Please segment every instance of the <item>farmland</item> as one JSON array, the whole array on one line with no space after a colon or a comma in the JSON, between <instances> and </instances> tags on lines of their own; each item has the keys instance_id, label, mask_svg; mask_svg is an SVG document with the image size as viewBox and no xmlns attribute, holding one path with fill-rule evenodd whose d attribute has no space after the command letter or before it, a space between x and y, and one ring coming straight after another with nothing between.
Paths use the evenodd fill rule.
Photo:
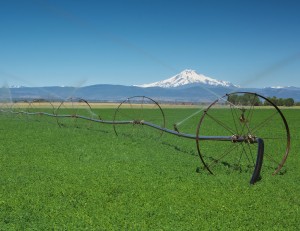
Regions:
<instances>
[{"instance_id":1,"label":"farmland","mask_svg":"<svg viewBox=\"0 0 300 231\"><path fill-rule=\"evenodd\" d=\"M62 118L58 120L52 117L2 114L0 118L0 167L1 171L0 210L0 230L156 230L267 230L299 230L300 204L299 194L300 188L300 170L299 145L300 109L289 110L283 109L291 131L291 151L285 165L275 177L263 166L261 180L254 185L249 184L251 172L245 171L227 171L212 175L203 170L196 172L197 168L202 166L197 153L195 141L168 134L162 134L158 131L146 128L137 129L137 126L121 125L117 127L117 137L112 125L98 123L72 118ZM167 127L171 129L173 124L194 113L196 108L172 108L168 106L164 111ZM179 127L185 132L195 134L200 115L197 115ZM94 115L111 120L116 112L111 108L99 108L94 110ZM153 119L155 123L162 120L149 108L143 115ZM219 133L218 128L207 124L204 128L208 135ZM208 147L210 151L220 151L223 144L213 143L214 148ZM69 107L60 109L66 114L73 113ZM128 115L130 110L125 108L124 114Z\"/></svg>"}]
</instances>

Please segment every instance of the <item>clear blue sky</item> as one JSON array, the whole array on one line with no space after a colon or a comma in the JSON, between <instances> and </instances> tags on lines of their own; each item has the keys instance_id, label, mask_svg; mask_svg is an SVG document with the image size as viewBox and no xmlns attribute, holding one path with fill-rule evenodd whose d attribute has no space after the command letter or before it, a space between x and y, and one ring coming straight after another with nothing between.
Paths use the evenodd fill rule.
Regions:
<instances>
[{"instance_id":1,"label":"clear blue sky","mask_svg":"<svg viewBox=\"0 0 300 231\"><path fill-rule=\"evenodd\" d=\"M300 1L282 0L240 0L236 1L230 0L174 0L170 1L156 0L68 0L0 0L0 84L34 86L66 85L79 86L95 84L118 84L129 85L153 82L168 78L185 69L192 69L207 76L249 87L282 86L300 86Z\"/></svg>"}]
</instances>

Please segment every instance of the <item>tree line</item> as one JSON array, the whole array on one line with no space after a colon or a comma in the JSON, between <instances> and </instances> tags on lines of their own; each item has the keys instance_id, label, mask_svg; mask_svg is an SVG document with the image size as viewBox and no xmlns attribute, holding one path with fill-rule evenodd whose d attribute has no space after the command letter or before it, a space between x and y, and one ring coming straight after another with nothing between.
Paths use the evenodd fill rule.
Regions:
<instances>
[{"instance_id":1,"label":"tree line","mask_svg":"<svg viewBox=\"0 0 300 231\"><path fill-rule=\"evenodd\" d=\"M293 98L278 98L274 96L272 97L268 97L266 98L275 104L275 105L280 106L294 106L295 104L295 102ZM264 105L270 105L270 103L266 101L265 100Z\"/></svg>"},{"instance_id":2,"label":"tree line","mask_svg":"<svg viewBox=\"0 0 300 231\"><path fill-rule=\"evenodd\" d=\"M270 101L276 105L279 106L289 106L300 105L300 103L295 103L294 99L292 98L278 98L274 96L272 97L267 97L266 96L267 100L261 101L259 97L256 95L250 94L244 93L246 94L236 95L237 94L229 95L228 97L228 101L236 105L245 105L264 106L269 106L271 105L269 101Z\"/></svg>"}]
</instances>

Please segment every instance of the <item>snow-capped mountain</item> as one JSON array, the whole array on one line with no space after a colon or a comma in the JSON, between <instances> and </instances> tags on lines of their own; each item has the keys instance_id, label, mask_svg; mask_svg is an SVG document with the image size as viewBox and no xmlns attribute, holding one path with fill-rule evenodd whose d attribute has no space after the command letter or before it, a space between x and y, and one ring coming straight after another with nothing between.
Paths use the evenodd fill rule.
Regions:
<instances>
[{"instance_id":1,"label":"snow-capped mountain","mask_svg":"<svg viewBox=\"0 0 300 231\"><path fill-rule=\"evenodd\" d=\"M10 88L24 88L26 86L18 85L14 85L10 86Z\"/></svg>"},{"instance_id":2,"label":"snow-capped mountain","mask_svg":"<svg viewBox=\"0 0 300 231\"><path fill-rule=\"evenodd\" d=\"M274 89L279 89L292 88L292 86L271 86L273 87L268 87ZM267 86L266 88L268 88Z\"/></svg>"},{"instance_id":3,"label":"snow-capped mountain","mask_svg":"<svg viewBox=\"0 0 300 231\"><path fill-rule=\"evenodd\" d=\"M139 85L136 86L145 88L152 87L173 88L195 85L201 85L203 84L212 86L229 87L236 87L231 83L227 81L217 80L206 76L202 74L198 74L196 71L192 70L185 70L180 73L168 79L152 83Z\"/></svg>"},{"instance_id":4,"label":"snow-capped mountain","mask_svg":"<svg viewBox=\"0 0 300 231\"><path fill-rule=\"evenodd\" d=\"M222 96L228 93L236 91L255 92L266 97L289 98L293 98L296 102L300 102L300 87L295 87L273 88L272 87L264 88L237 88L229 83L228 82L215 80L211 78L205 77L204 82L200 81L192 81L191 77L188 73L184 73L191 78L179 82L179 76L185 74L180 72L178 79L174 78L174 84L170 85L173 82L165 80L160 82L167 82L168 86L175 86L173 87L143 87L119 85L103 84L92 85L78 88L76 87L30 87L10 88L9 91L3 90L0 94L0 103L1 101L1 95L5 100L9 97L14 101L22 100L22 101L26 100L30 101L36 99L43 99L56 102L70 97L81 98L88 101L119 102L124 100L132 96L146 96L155 99L159 99L160 102L211 102L212 97ZM215 85L207 85L210 82ZM153 86L164 86L162 85L150 85ZM183 83L187 85L179 85Z\"/></svg>"}]
</instances>

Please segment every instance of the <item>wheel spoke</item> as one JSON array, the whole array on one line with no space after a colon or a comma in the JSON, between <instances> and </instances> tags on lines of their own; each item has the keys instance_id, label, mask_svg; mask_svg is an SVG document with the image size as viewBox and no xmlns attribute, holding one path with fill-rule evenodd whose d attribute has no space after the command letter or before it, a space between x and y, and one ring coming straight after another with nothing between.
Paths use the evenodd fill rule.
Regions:
<instances>
[{"instance_id":1,"label":"wheel spoke","mask_svg":"<svg viewBox=\"0 0 300 231\"><path fill-rule=\"evenodd\" d=\"M251 123L252 119L254 112L254 102L256 98L256 94L253 98L252 104L249 111L248 116L248 121L250 121ZM251 109L252 107L252 111Z\"/></svg>"},{"instance_id":2,"label":"wheel spoke","mask_svg":"<svg viewBox=\"0 0 300 231\"><path fill-rule=\"evenodd\" d=\"M212 166L217 164L220 160L232 153L234 149L235 150L238 146L239 145L234 145L232 146L227 150L219 157L218 156L215 160L214 158L213 161L208 165L206 166L210 168L212 167Z\"/></svg>"},{"instance_id":3,"label":"wheel spoke","mask_svg":"<svg viewBox=\"0 0 300 231\"><path fill-rule=\"evenodd\" d=\"M207 113L206 114L206 115L216 122L218 124L224 128L232 134L235 134L235 132L229 127L225 124L212 116Z\"/></svg>"},{"instance_id":4,"label":"wheel spoke","mask_svg":"<svg viewBox=\"0 0 300 231\"><path fill-rule=\"evenodd\" d=\"M240 170L244 166L245 168L254 167L253 171L259 171L255 169L258 144L252 142L259 138L264 141L264 165L274 165L275 173L273 170L272 174L276 174L281 169L287 158L290 146L290 135L287 123L280 109L266 98L255 93L244 92L230 93L210 104L203 114L198 124L196 135L197 137L214 135L215 136L225 136L229 133L238 137L244 137L246 142L223 144L219 142L214 145L200 139L196 140L198 153L202 162L209 171L212 172L225 170L224 168L220 168L216 165L221 164L222 160L228 162L228 165L240 166ZM271 107L255 107L265 103L266 101L270 103ZM222 149L226 147L225 151ZM249 138L249 144L247 141Z\"/></svg>"},{"instance_id":5,"label":"wheel spoke","mask_svg":"<svg viewBox=\"0 0 300 231\"><path fill-rule=\"evenodd\" d=\"M277 165L279 165L280 161L279 163L277 160L275 160L273 155L271 155L267 152L265 152L264 155L265 158Z\"/></svg>"},{"instance_id":6,"label":"wheel spoke","mask_svg":"<svg viewBox=\"0 0 300 231\"><path fill-rule=\"evenodd\" d=\"M253 156L253 153L251 147L249 146L254 144L246 144L247 148L248 146L248 151L246 150L244 146L246 145L242 143L244 153L249 163L250 163L254 166L255 164ZM249 157L250 154L251 160Z\"/></svg>"},{"instance_id":7,"label":"wheel spoke","mask_svg":"<svg viewBox=\"0 0 300 231\"><path fill-rule=\"evenodd\" d=\"M238 132L238 128L236 122L237 120L238 122L238 117L235 109L234 111L232 105L230 105L230 109L232 116L234 125L236 130L236 134L240 133Z\"/></svg>"},{"instance_id":8,"label":"wheel spoke","mask_svg":"<svg viewBox=\"0 0 300 231\"><path fill-rule=\"evenodd\" d=\"M144 118L143 114L144 110L144 101L145 97L143 95L141 106L140 114L139 119L140 119Z\"/></svg>"},{"instance_id":9,"label":"wheel spoke","mask_svg":"<svg viewBox=\"0 0 300 231\"><path fill-rule=\"evenodd\" d=\"M118 117L118 120L124 121L122 120L128 120L126 119L134 121L135 120L132 115L128 114L126 111L122 110L118 110L119 114L124 115L120 117ZM122 119L119 119L120 118Z\"/></svg>"},{"instance_id":10,"label":"wheel spoke","mask_svg":"<svg viewBox=\"0 0 300 231\"><path fill-rule=\"evenodd\" d=\"M271 118L273 118L277 113L278 115L278 111L275 111L273 114L259 124L257 126L252 129L251 133L253 134L259 129L263 127L269 123L274 121L271 120Z\"/></svg>"},{"instance_id":11,"label":"wheel spoke","mask_svg":"<svg viewBox=\"0 0 300 231\"><path fill-rule=\"evenodd\" d=\"M157 138L157 134L162 134L162 132L144 125L142 121L146 121L153 124L160 125L163 127L165 126L165 119L163 111L157 103L151 99L145 96L136 96L127 99L120 104L115 112L114 121L124 121L124 118L130 118L133 123L131 124L132 128L129 129L133 138L136 137L136 138L141 137L150 136L154 134ZM114 124L114 129L117 135L118 134L117 130L121 127L126 131L126 129L131 125L124 126Z\"/></svg>"}]
</instances>

